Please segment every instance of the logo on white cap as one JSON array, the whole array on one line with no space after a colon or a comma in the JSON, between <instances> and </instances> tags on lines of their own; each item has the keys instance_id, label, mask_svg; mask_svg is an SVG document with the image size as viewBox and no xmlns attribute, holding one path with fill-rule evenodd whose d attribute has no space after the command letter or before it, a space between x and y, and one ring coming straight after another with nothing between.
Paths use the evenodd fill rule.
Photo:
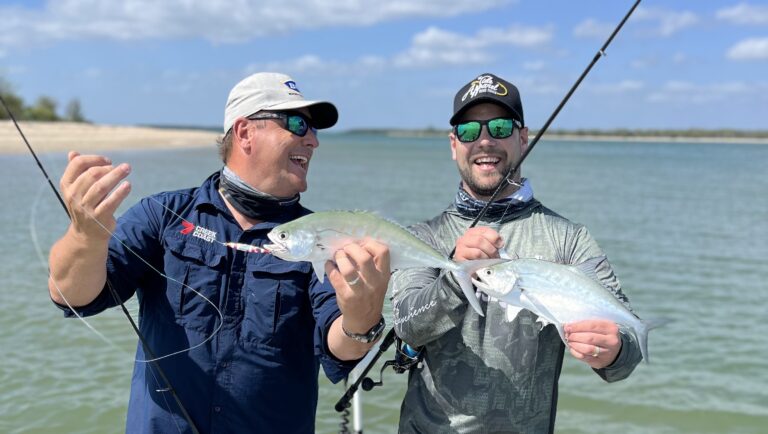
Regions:
<instances>
[{"instance_id":1,"label":"logo on white cap","mask_svg":"<svg viewBox=\"0 0 768 434\"><path fill-rule=\"evenodd\" d=\"M294 81L286 81L284 84L289 88L299 94L301 93L296 84Z\"/></svg>"}]
</instances>

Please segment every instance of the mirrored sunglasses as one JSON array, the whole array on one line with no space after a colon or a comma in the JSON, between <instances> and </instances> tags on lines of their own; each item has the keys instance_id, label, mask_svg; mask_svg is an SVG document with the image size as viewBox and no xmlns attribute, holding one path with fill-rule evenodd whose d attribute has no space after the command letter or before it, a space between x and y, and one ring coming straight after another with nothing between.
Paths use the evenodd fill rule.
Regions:
<instances>
[{"instance_id":1,"label":"mirrored sunglasses","mask_svg":"<svg viewBox=\"0 0 768 434\"><path fill-rule=\"evenodd\" d=\"M311 129L314 134L317 134L317 130L311 126L310 122L304 115L295 113L265 112L260 113L248 117L249 120L266 119L278 119L283 120L283 128L296 135L302 137L306 135L307 131Z\"/></svg>"},{"instance_id":2,"label":"mirrored sunglasses","mask_svg":"<svg viewBox=\"0 0 768 434\"><path fill-rule=\"evenodd\" d=\"M468 121L460 123L454 126L454 132L459 141L464 142L472 142L476 140L480 137L483 125L487 126L488 132L491 137L497 139L502 139L510 137L513 133L515 127L522 128L522 124L518 121L511 118L500 117L483 121Z\"/></svg>"}]
</instances>

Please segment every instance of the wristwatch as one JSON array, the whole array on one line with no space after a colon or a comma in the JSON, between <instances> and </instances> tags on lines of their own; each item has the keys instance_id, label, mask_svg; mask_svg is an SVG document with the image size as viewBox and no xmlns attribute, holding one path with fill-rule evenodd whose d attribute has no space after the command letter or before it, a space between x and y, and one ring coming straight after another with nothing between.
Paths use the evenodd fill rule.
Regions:
<instances>
[{"instance_id":1,"label":"wristwatch","mask_svg":"<svg viewBox=\"0 0 768 434\"><path fill-rule=\"evenodd\" d=\"M342 326L342 330L345 335L350 338L362 343L371 343L376 341L382 334L385 328L385 320L383 316L382 316L379 322L375 325L369 330L363 334L352 333L348 331Z\"/></svg>"}]
</instances>

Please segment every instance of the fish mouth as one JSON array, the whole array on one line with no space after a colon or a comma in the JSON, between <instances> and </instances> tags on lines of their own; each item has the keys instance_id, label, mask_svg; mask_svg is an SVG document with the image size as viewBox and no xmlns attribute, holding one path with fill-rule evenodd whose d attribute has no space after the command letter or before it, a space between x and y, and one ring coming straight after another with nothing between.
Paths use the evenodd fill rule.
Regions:
<instances>
[{"instance_id":1,"label":"fish mouth","mask_svg":"<svg viewBox=\"0 0 768 434\"><path fill-rule=\"evenodd\" d=\"M267 234L268 239L273 243L268 243L263 245L263 248L267 249L273 254L277 256L279 255L288 253L288 247L278 239L275 239L277 235L276 235L271 232Z\"/></svg>"},{"instance_id":2,"label":"fish mouth","mask_svg":"<svg viewBox=\"0 0 768 434\"><path fill-rule=\"evenodd\" d=\"M271 253L277 255L283 254L287 253L288 250L283 246L278 244L274 244L268 243L269 244L264 244L262 247L267 250Z\"/></svg>"},{"instance_id":3,"label":"fish mouth","mask_svg":"<svg viewBox=\"0 0 768 434\"><path fill-rule=\"evenodd\" d=\"M481 280L476 279L472 277L472 283L478 288L486 292L492 288L487 284Z\"/></svg>"}]
</instances>

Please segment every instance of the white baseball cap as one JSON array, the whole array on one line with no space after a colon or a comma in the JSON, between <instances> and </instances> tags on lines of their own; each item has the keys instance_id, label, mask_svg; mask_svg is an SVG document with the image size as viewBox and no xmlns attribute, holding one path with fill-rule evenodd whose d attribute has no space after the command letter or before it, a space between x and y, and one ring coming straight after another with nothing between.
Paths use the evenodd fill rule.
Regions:
<instances>
[{"instance_id":1,"label":"white baseball cap","mask_svg":"<svg viewBox=\"0 0 768 434\"><path fill-rule=\"evenodd\" d=\"M338 111L332 103L325 101L315 101L305 100L293 79L286 74L266 72L260 72L247 77L234 86L230 92L225 108L224 123L224 133L229 132L237 118L250 116L260 111L265 110L275 111L308 108L311 119L311 125L318 129L330 128L338 121Z\"/></svg>"}]
</instances>

